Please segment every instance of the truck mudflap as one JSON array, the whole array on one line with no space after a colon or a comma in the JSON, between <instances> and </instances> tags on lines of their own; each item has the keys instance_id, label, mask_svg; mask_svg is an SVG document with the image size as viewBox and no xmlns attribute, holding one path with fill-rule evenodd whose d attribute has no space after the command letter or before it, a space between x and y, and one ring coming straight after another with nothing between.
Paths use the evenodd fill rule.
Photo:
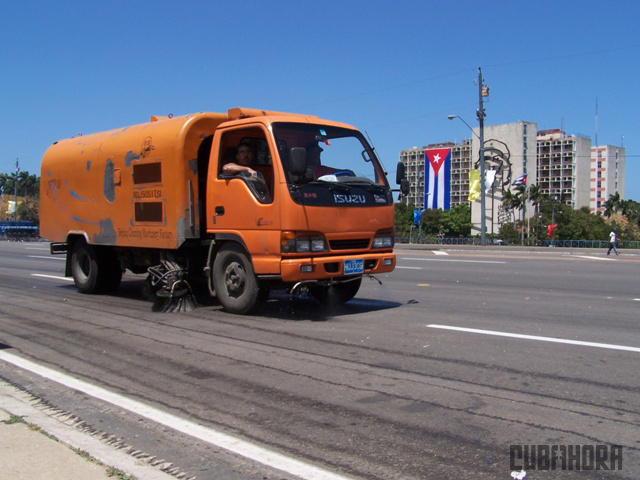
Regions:
<instances>
[{"instance_id":1,"label":"truck mudflap","mask_svg":"<svg viewBox=\"0 0 640 480\"><path fill-rule=\"evenodd\" d=\"M344 281L346 277L360 278L364 275L371 275L391 272L395 269L396 259L395 253L387 252L385 253L369 253L360 255L316 257L309 257L289 258L281 260L281 278L283 282L292 283L304 282L308 280L321 281L339 278Z\"/></svg>"}]
</instances>

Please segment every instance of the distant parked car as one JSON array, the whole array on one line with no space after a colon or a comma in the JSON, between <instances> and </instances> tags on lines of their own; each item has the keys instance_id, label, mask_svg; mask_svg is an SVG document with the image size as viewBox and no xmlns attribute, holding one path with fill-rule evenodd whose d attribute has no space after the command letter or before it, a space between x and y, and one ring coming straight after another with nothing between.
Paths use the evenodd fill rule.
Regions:
<instances>
[{"instance_id":1,"label":"distant parked car","mask_svg":"<svg viewBox=\"0 0 640 480\"><path fill-rule=\"evenodd\" d=\"M493 238L489 239L489 244L492 245L504 245L505 243L503 239L497 238Z\"/></svg>"}]
</instances>

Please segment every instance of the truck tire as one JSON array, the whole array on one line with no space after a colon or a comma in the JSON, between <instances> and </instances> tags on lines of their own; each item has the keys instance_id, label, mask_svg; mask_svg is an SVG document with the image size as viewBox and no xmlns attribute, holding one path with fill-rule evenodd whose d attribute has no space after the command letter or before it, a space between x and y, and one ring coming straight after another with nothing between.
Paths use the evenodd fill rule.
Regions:
<instances>
[{"instance_id":1,"label":"truck tire","mask_svg":"<svg viewBox=\"0 0 640 480\"><path fill-rule=\"evenodd\" d=\"M122 275L122 271L118 257L115 253L103 247L95 247L87 243L83 238L75 242L72 250L71 267L73 279L79 292L88 294L97 293L103 293L115 291L121 283Z\"/></svg>"},{"instance_id":2,"label":"truck tire","mask_svg":"<svg viewBox=\"0 0 640 480\"><path fill-rule=\"evenodd\" d=\"M71 266L72 275L76 286L79 292L84 293L98 293L99 287L99 266L98 257L94 248L83 239L75 241L72 249Z\"/></svg>"},{"instance_id":3,"label":"truck tire","mask_svg":"<svg viewBox=\"0 0 640 480\"><path fill-rule=\"evenodd\" d=\"M231 313L240 314L248 313L256 306L260 291L257 279L254 272L252 264L243 248L236 244L231 243L222 246L215 259L212 272L215 291L218 299L225 310Z\"/></svg>"},{"instance_id":4,"label":"truck tire","mask_svg":"<svg viewBox=\"0 0 640 480\"><path fill-rule=\"evenodd\" d=\"M97 250L98 269L99 273L98 284L99 291L105 293L109 293L117 290L121 282L123 273L118 256L110 247L99 247Z\"/></svg>"},{"instance_id":5,"label":"truck tire","mask_svg":"<svg viewBox=\"0 0 640 480\"><path fill-rule=\"evenodd\" d=\"M343 304L355 297L361 285L362 277L348 282L336 284L329 287L317 285L309 287L309 291L313 297L322 303L337 304Z\"/></svg>"}]
</instances>

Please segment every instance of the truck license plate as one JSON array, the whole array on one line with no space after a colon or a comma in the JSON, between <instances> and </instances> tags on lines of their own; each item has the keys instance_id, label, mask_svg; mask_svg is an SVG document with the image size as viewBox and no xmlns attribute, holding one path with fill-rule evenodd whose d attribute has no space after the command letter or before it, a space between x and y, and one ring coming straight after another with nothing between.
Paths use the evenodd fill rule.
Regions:
<instances>
[{"instance_id":1,"label":"truck license plate","mask_svg":"<svg viewBox=\"0 0 640 480\"><path fill-rule=\"evenodd\" d=\"M344 275L362 274L364 271L364 259L349 259L344 261L344 265L343 270Z\"/></svg>"}]
</instances>

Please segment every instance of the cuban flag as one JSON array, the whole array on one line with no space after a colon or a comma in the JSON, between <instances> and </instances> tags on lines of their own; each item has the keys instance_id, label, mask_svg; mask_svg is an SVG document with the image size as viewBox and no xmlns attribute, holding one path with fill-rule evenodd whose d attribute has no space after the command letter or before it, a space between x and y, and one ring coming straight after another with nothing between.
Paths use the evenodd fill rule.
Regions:
<instances>
[{"instance_id":1,"label":"cuban flag","mask_svg":"<svg viewBox=\"0 0 640 480\"><path fill-rule=\"evenodd\" d=\"M512 186L526 186L527 182L527 174L524 174L519 177L513 182Z\"/></svg>"},{"instance_id":2,"label":"cuban flag","mask_svg":"<svg viewBox=\"0 0 640 480\"><path fill-rule=\"evenodd\" d=\"M450 206L451 170L451 148L441 148L439 149L429 149L425 150L425 170L424 193L425 197L424 202L425 208L449 210Z\"/></svg>"}]
</instances>

